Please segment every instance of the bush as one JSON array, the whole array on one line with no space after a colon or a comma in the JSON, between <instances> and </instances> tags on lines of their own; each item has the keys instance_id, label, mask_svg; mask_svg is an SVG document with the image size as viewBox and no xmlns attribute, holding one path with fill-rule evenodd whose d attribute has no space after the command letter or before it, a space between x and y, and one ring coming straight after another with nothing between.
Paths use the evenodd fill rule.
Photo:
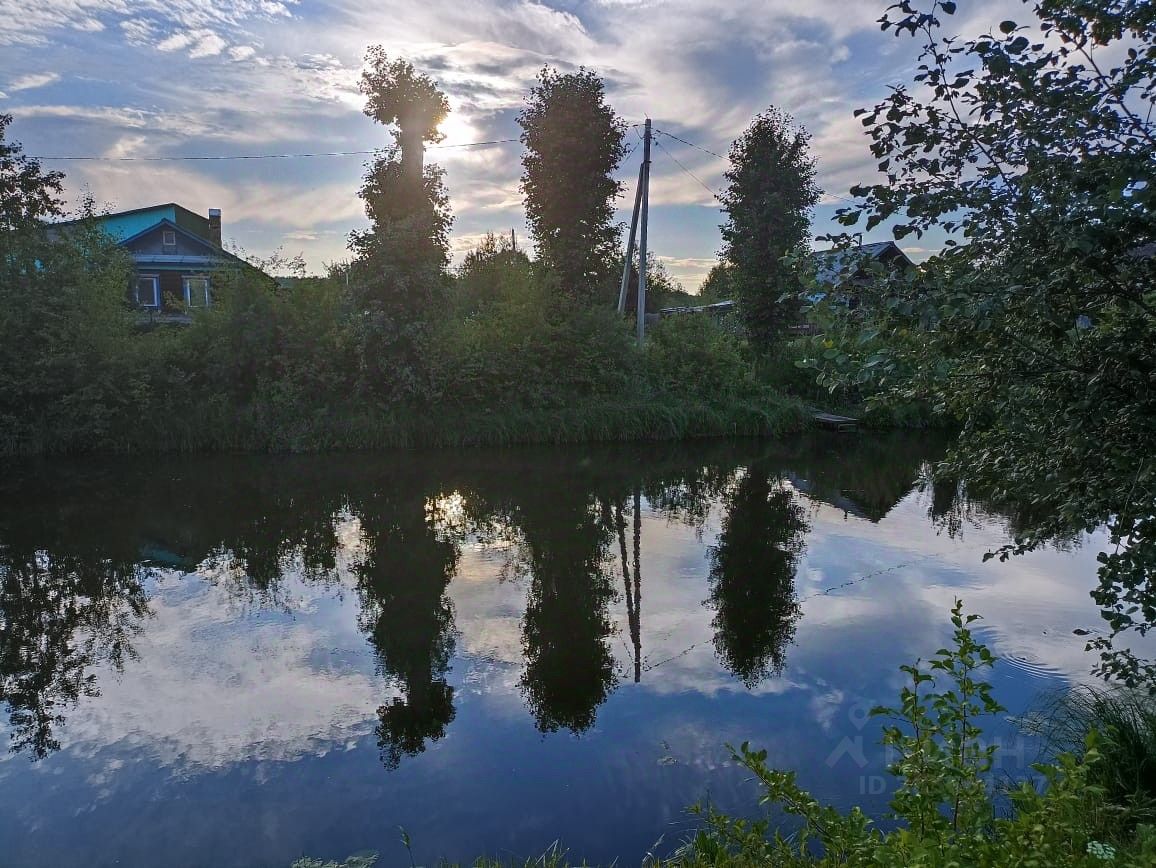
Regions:
<instances>
[{"instance_id":1,"label":"bush","mask_svg":"<svg viewBox=\"0 0 1156 868\"><path fill-rule=\"evenodd\" d=\"M578 400L599 396L628 397L639 368L637 351L626 325L610 310L578 306L547 292L536 272L520 268L508 271L492 302L471 315L442 322L432 343L433 399L475 407L565 407Z\"/></svg>"},{"instance_id":2,"label":"bush","mask_svg":"<svg viewBox=\"0 0 1156 868\"><path fill-rule=\"evenodd\" d=\"M709 400L735 396L750 396L757 391L753 373L751 355L745 341L722 327L716 320L704 315L679 315L664 318L651 330L645 349L645 369L649 384L659 393L687 395Z\"/></svg>"}]
</instances>

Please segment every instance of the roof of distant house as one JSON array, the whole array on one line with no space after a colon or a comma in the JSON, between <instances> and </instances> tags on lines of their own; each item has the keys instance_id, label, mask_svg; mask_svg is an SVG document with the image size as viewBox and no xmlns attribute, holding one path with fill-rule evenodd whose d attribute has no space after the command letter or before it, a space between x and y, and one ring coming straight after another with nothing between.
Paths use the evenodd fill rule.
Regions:
<instances>
[{"instance_id":1,"label":"roof of distant house","mask_svg":"<svg viewBox=\"0 0 1156 868\"><path fill-rule=\"evenodd\" d=\"M854 277L867 262L890 263L901 257L901 265L905 268L915 267L910 258L892 241L870 243L847 249L816 251L812 254L816 265L816 278L820 283L837 284L848 277Z\"/></svg>"},{"instance_id":2,"label":"roof of distant house","mask_svg":"<svg viewBox=\"0 0 1156 868\"><path fill-rule=\"evenodd\" d=\"M205 241L212 242L209 220L207 216L200 215L174 202L155 205L123 211L93 215L104 230L119 243L166 219L187 232ZM84 218L53 224L57 226L65 226L82 222Z\"/></svg>"}]
</instances>

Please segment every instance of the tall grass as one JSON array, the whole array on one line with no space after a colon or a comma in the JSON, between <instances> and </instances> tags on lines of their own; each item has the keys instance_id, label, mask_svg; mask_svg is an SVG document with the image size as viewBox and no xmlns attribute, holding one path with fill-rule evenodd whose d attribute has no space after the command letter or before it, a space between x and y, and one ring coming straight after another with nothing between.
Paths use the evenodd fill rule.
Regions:
<instances>
[{"instance_id":1,"label":"tall grass","mask_svg":"<svg viewBox=\"0 0 1156 868\"><path fill-rule=\"evenodd\" d=\"M115 453L267 452L293 453L394 448L476 446L602 441L671 440L718 436L775 436L801 430L809 421L805 406L793 398L771 395L761 399L734 397L714 401L668 396L584 399L561 407L457 407L449 405L384 412L344 409L309 412L263 404L234 409L222 402L199 407L193 412L175 412L132 420L131 431L110 431L103 439L72 443L47 435L33 440L0 440L0 456L96 451Z\"/></svg>"},{"instance_id":2,"label":"tall grass","mask_svg":"<svg viewBox=\"0 0 1156 868\"><path fill-rule=\"evenodd\" d=\"M1141 825L1156 823L1156 698L1146 693L1115 688L1076 686L1044 701L1028 719L1025 728L1043 738L1042 750L1047 761L1064 752L1082 756L1087 735L1094 730L1098 734L1097 749L1102 758L1090 768L1090 781L1103 789L1106 806L1116 828L1106 830L1116 834L1128 834Z\"/></svg>"}]
</instances>

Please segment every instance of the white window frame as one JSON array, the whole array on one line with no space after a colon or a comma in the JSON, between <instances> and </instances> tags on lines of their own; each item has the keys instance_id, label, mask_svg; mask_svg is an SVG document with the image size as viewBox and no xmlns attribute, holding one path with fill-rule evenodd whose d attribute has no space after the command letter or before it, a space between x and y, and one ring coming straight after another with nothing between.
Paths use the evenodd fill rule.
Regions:
<instances>
[{"instance_id":1,"label":"white window frame","mask_svg":"<svg viewBox=\"0 0 1156 868\"><path fill-rule=\"evenodd\" d=\"M175 230L162 230L162 247L175 247L177 243L177 239Z\"/></svg>"},{"instance_id":2,"label":"white window frame","mask_svg":"<svg viewBox=\"0 0 1156 868\"><path fill-rule=\"evenodd\" d=\"M135 303L139 306L146 309L158 309L160 306L160 278L159 274L138 274L135 279L133 290L133 298ZM152 297L152 303L145 303L140 300L139 287L140 283L145 280L151 281L153 290Z\"/></svg>"},{"instance_id":3,"label":"white window frame","mask_svg":"<svg viewBox=\"0 0 1156 868\"><path fill-rule=\"evenodd\" d=\"M211 304L211 282L208 275L184 275L182 278L182 285L185 303L189 307L209 307ZM204 298L200 299L200 303L194 303L192 293L191 281L204 281Z\"/></svg>"}]
</instances>

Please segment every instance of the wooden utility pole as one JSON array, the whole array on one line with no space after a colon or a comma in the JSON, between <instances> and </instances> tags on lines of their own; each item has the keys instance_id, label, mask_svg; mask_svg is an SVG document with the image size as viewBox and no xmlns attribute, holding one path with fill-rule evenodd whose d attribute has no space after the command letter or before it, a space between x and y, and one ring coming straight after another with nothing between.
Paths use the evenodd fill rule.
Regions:
<instances>
[{"instance_id":1,"label":"wooden utility pole","mask_svg":"<svg viewBox=\"0 0 1156 868\"><path fill-rule=\"evenodd\" d=\"M643 178L640 215L639 262L639 280L637 314L637 336L640 344L644 341L645 331L647 277L647 240L648 218L649 181L651 157L651 145L652 129L651 120L647 117L644 128L644 144L642 170Z\"/></svg>"},{"instance_id":2,"label":"wooden utility pole","mask_svg":"<svg viewBox=\"0 0 1156 868\"><path fill-rule=\"evenodd\" d=\"M645 165L640 165L634 206L630 226L618 301L618 310L620 314L625 312L628 290L632 267L638 225L642 191L645 175Z\"/></svg>"},{"instance_id":3,"label":"wooden utility pole","mask_svg":"<svg viewBox=\"0 0 1156 868\"><path fill-rule=\"evenodd\" d=\"M643 159L640 169L628 239L618 302L618 313L625 312L626 303L635 247L635 241L641 224L641 231L639 247L639 284L637 302L637 332L639 341L643 342L645 331L645 315L646 307L648 195L651 155L651 122L648 118L645 123Z\"/></svg>"}]
</instances>

